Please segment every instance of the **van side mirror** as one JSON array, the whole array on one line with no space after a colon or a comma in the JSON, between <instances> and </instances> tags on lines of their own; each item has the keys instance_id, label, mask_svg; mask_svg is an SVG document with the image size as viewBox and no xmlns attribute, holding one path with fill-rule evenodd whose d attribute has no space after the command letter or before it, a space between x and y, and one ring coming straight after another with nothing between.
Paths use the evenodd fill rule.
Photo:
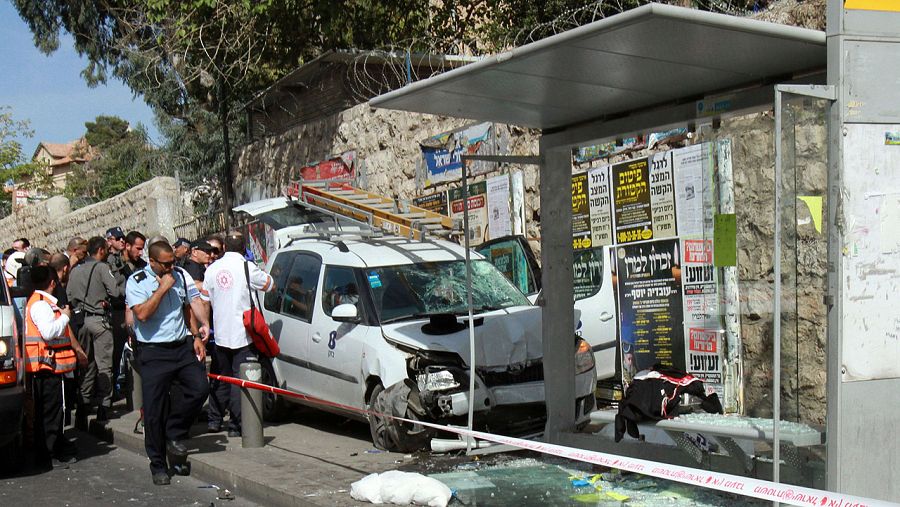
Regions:
<instances>
[{"instance_id":1,"label":"van side mirror","mask_svg":"<svg viewBox=\"0 0 900 507\"><path fill-rule=\"evenodd\" d=\"M356 305L347 303L348 304L341 304L333 308L331 316L333 320L338 322L357 323L360 321Z\"/></svg>"}]
</instances>

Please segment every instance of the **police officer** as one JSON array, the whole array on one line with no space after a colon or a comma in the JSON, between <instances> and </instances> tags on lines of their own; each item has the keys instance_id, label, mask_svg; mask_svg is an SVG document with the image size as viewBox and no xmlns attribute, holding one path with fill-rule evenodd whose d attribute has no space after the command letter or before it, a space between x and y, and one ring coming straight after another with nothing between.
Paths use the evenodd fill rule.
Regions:
<instances>
[{"instance_id":1,"label":"police officer","mask_svg":"<svg viewBox=\"0 0 900 507\"><path fill-rule=\"evenodd\" d=\"M87 258L72 270L67 288L67 296L74 309L83 313L83 324L79 332L78 339L88 356L90 362L81 379L79 405L76 415L76 426L87 427L87 415L94 397L99 398L96 421L103 422L108 421L108 411L112 404L112 372L114 339L109 317L110 299L118 297L121 291L106 261L108 254L106 238L93 237L88 240Z\"/></svg>"},{"instance_id":2,"label":"police officer","mask_svg":"<svg viewBox=\"0 0 900 507\"><path fill-rule=\"evenodd\" d=\"M184 267L184 264L190 255L192 247L192 243L185 238L178 238L173 245L174 251L176 258L176 265L180 267Z\"/></svg>"},{"instance_id":3,"label":"police officer","mask_svg":"<svg viewBox=\"0 0 900 507\"><path fill-rule=\"evenodd\" d=\"M113 390L113 401L129 394L129 384L126 380L128 376L123 369L122 357L128 335L125 320L125 283L131 272L124 259L126 245L124 231L119 227L111 227L105 233L109 254L107 261L119 287L119 296L110 300L110 323L113 335L114 344L113 349L113 372L112 376ZM129 396L129 408L131 405Z\"/></svg>"},{"instance_id":4,"label":"police officer","mask_svg":"<svg viewBox=\"0 0 900 507\"><path fill-rule=\"evenodd\" d=\"M190 426L197 417L208 395L209 389L204 365L205 353L205 342L209 332L208 313L194 282L188 274L174 267L175 255L170 245L164 241L150 244L148 266L130 276L126 285L126 303L133 313L136 338L136 363L142 377L145 448L150 461L152 480L157 486L170 484L166 453L177 459L187 456L187 449L181 441L189 437ZM189 329L188 311L193 313L200 326L198 332L193 334ZM168 400L172 383L177 380L180 385L180 395Z\"/></svg>"}]
</instances>

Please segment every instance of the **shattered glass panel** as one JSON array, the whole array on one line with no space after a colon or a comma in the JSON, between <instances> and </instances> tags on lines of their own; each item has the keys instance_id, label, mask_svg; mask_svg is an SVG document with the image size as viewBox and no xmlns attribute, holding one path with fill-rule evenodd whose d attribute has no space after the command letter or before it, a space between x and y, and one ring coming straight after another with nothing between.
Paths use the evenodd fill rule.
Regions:
<instances>
[{"instance_id":1,"label":"shattered glass panel","mask_svg":"<svg viewBox=\"0 0 900 507\"><path fill-rule=\"evenodd\" d=\"M559 460L539 460L530 458L516 460L494 465L483 465L478 462L459 464L454 472L429 475L449 486L460 505L497 506L515 505L522 507L554 505L552 506L651 506L664 505L676 507L699 506L753 506L767 504L753 499L636 474L622 473L616 470L598 471L587 465Z\"/></svg>"},{"instance_id":2,"label":"shattered glass panel","mask_svg":"<svg viewBox=\"0 0 900 507\"><path fill-rule=\"evenodd\" d=\"M365 271L378 317L381 323L409 318L417 318L440 313L463 314L468 313L466 281L466 267L464 261L450 261L372 268ZM488 261L474 259L471 263L472 275L472 301L474 313L530 304L525 296Z\"/></svg>"}]
</instances>

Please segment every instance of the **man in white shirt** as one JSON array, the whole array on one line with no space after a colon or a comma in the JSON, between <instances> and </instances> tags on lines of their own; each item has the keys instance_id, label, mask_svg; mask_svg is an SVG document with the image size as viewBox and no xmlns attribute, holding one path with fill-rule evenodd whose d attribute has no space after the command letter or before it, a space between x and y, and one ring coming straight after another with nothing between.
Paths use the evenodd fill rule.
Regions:
<instances>
[{"instance_id":1,"label":"man in white shirt","mask_svg":"<svg viewBox=\"0 0 900 507\"><path fill-rule=\"evenodd\" d=\"M244 236L237 232L231 232L224 240L225 254L208 267L205 273L203 287L210 301L213 312L213 326L216 345L214 352L220 375L237 377L241 364L257 354L243 324L243 313L250 308L250 289L268 291L275 287L271 276L244 258L245 246ZM228 437L241 436L241 408L239 387L230 384L220 383L211 389L210 402L220 406L219 417L223 416L226 407L231 414L228 430ZM221 429L222 421L209 420L210 430Z\"/></svg>"},{"instance_id":2,"label":"man in white shirt","mask_svg":"<svg viewBox=\"0 0 900 507\"><path fill-rule=\"evenodd\" d=\"M47 266L35 266L31 274L35 290L27 303L25 315L25 362L31 385L30 391L34 401L34 417L36 461L47 466L66 466L73 461L76 450L74 446L63 434L63 376L76 368L76 362L82 365L86 364L87 357L68 327L71 311L67 308L58 308L56 299L52 294L57 284L55 272Z\"/></svg>"}]
</instances>

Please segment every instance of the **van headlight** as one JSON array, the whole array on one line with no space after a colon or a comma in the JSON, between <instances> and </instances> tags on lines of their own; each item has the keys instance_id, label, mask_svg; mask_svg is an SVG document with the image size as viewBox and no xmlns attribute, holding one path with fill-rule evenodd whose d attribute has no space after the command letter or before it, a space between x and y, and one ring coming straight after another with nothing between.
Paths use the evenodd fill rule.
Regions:
<instances>
[{"instance_id":1,"label":"van headlight","mask_svg":"<svg viewBox=\"0 0 900 507\"><path fill-rule=\"evenodd\" d=\"M590 345L585 339L578 338L576 342L575 371L576 375L591 371L595 368L594 354Z\"/></svg>"},{"instance_id":2,"label":"van headlight","mask_svg":"<svg viewBox=\"0 0 900 507\"><path fill-rule=\"evenodd\" d=\"M445 369L439 369L432 366L428 366L425 373L417 375L417 383L420 391L425 391L438 392L459 387L460 384L451 372Z\"/></svg>"}]
</instances>

